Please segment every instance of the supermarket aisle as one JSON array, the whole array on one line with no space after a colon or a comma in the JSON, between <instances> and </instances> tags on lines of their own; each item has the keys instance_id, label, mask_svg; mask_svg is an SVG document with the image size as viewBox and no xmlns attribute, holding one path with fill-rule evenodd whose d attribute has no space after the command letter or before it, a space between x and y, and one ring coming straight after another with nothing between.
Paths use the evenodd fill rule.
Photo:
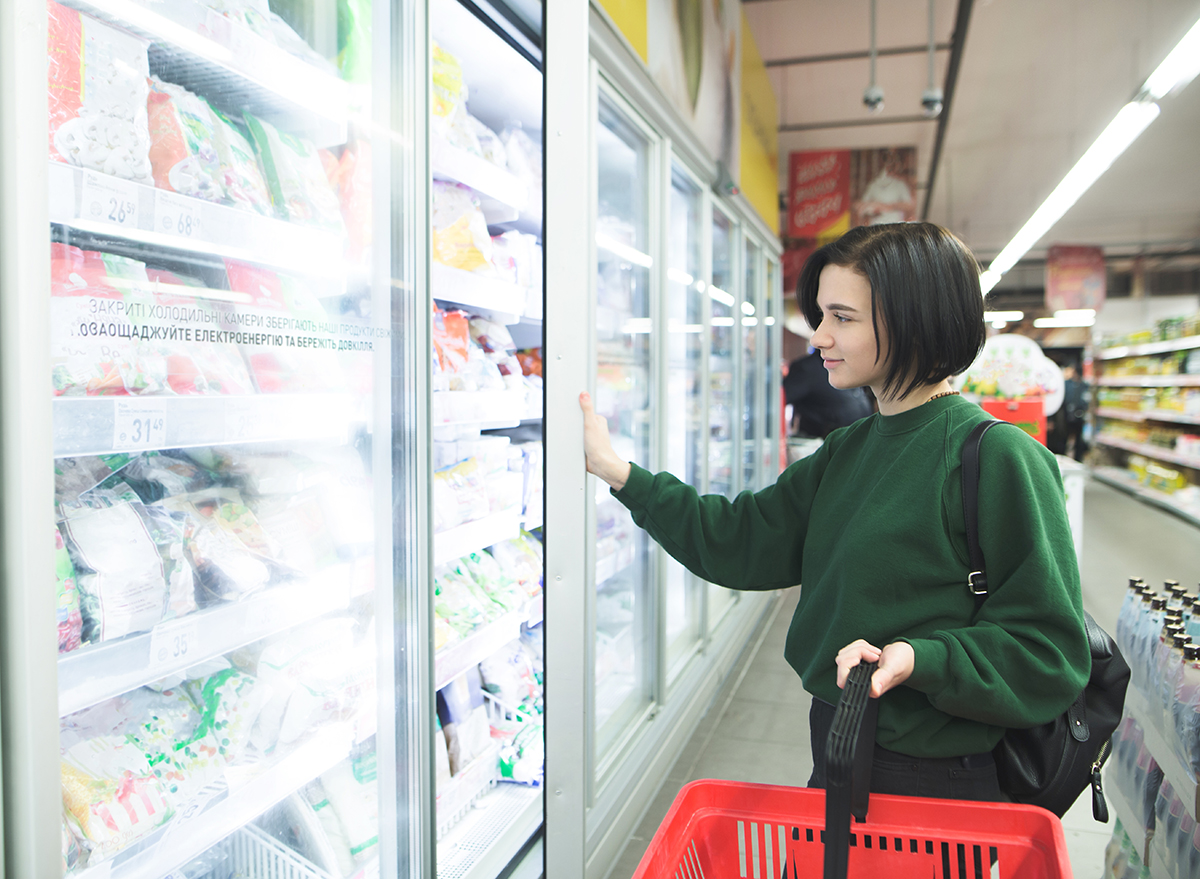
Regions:
<instances>
[{"instance_id":1,"label":"supermarket aisle","mask_svg":"<svg viewBox=\"0 0 1200 879\"><path fill-rule=\"evenodd\" d=\"M800 593L798 589L784 591L753 635L737 665L678 760L659 796L653 802L608 879L629 879L679 789L688 781L707 778L804 785L811 768L807 715L810 700L782 655L787 628ZM1113 630L1128 575L1138 575L1155 584L1167 578L1194 583L1200 576L1200 535L1193 526L1103 484L1088 479L1085 491L1084 556L1081 573L1086 608L1108 632ZM1100 825L1092 820L1090 798L1083 796L1063 820L1074 873L1083 879L1102 875L1104 850L1112 831L1112 824Z\"/></svg>"}]
</instances>

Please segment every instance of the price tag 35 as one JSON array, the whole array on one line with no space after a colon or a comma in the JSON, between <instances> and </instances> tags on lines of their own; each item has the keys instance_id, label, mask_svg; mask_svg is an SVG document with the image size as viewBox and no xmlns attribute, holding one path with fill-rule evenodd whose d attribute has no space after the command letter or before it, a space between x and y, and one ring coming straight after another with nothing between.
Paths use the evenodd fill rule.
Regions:
<instances>
[{"instance_id":1,"label":"price tag 35","mask_svg":"<svg viewBox=\"0 0 1200 879\"><path fill-rule=\"evenodd\" d=\"M166 439L166 406L164 402L151 400L141 401L116 400L115 405L113 440L113 450L122 450L160 448Z\"/></svg>"},{"instance_id":2,"label":"price tag 35","mask_svg":"<svg viewBox=\"0 0 1200 879\"><path fill-rule=\"evenodd\" d=\"M84 171L80 210L82 218L128 228L138 228L139 222L140 186L134 182L92 171Z\"/></svg>"},{"instance_id":3,"label":"price tag 35","mask_svg":"<svg viewBox=\"0 0 1200 879\"><path fill-rule=\"evenodd\" d=\"M152 672L160 670L185 668L199 660L201 647L197 622L189 617L183 619L160 624L152 630L150 645L149 667Z\"/></svg>"},{"instance_id":4,"label":"price tag 35","mask_svg":"<svg viewBox=\"0 0 1200 879\"><path fill-rule=\"evenodd\" d=\"M157 229L163 233L188 238L201 238L201 224L202 206L197 200L162 190L155 190L156 204L155 210Z\"/></svg>"}]
</instances>

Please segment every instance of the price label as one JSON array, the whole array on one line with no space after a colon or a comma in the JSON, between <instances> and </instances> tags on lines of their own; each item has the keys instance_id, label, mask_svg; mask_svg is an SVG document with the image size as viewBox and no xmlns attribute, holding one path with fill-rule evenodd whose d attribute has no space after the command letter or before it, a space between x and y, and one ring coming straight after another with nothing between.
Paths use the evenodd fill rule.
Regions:
<instances>
[{"instance_id":1,"label":"price label","mask_svg":"<svg viewBox=\"0 0 1200 879\"><path fill-rule=\"evenodd\" d=\"M264 425L259 400L252 400L229 399L226 403L225 428L225 438L227 442L238 442L260 438Z\"/></svg>"},{"instance_id":2,"label":"price label","mask_svg":"<svg viewBox=\"0 0 1200 879\"><path fill-rule=\"evenodd\" d=\"M201 231L202 204L197 200L162 190L156 190L155 196L156 200L155 213L157 230L163 233L186 238L199 238Z\"/></svg>"},{"instance_id":3,"label":"price label","mask_svg":"<svg viewBox=\"0 0 1200 879\"><path fill-rule=\"evenodd\" d=\"M151 671L167 668L181 668L193 663L200 654L199 633L196 621L188 618L161 624L153 629L151 635L149 665Z\"/></svg>"},{"instance_id":4,"label":"price label","mask_svg":"<svg viewBox=\"0 0 1200 879\"><path fill-rule=\"evenodd\" d=\"M166 406L162 401L133 401L117 400L115 406L113 441L113 450L147 449L161 447L166 438Z\"/></svg>"},{"instance_id":5,"label":"price label","mask_svg":"<svg viewBox=\"0 0 1200 879\"><path fill-rule=\"evenodd\" d=\"M92 171L84 171L81 204L81 218L129 228L137 228L140 193L139 185L130 181Z\"/></svg>"}]
</instances>

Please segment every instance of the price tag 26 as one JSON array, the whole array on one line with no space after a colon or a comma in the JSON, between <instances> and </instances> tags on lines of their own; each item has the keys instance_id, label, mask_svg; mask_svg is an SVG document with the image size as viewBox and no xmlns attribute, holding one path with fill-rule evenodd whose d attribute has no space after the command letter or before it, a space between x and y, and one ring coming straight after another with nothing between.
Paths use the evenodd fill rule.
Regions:
<instances>
[{"instance_id":1,"label":"price tag 26","mask_svg":"<svg viewBox=\"0 0 1200 879\"><path fill-rule=\"evenodd\" d=\"M152 629L150 645L149 667L152 672L167 668L178 669L193 664L200 655L199 631L195 619L186 618L161 624Z\"/></svg>"},{"instance_id":2,"label":"price tag 26","mask_svg":"<svg viewBox=\"0 0 1200 879\"><path fill-rule=\"evenodd\" d=\"M92 171L84 171L80 210L82 218L128 228L138 228L138 213L140 197L140 186L134 182Z\"/></svg>"},{"instance_id":3,"label":"price tag 26","mask_svg":"<svg viewBox=\"0 0 1200 879\"><path fill-rule=\"evenodd\" d=\"M156 204L155 211L158 231L186 238L201 238L201 216L202 206L197 200L162 190L155 190Z\"/></svg>"},{"instance_id":4,"label":"price tag 26","mask_svg":"<svg viewBox=\"0 0 1200 879\"><path fill-rule=\"evenodd\" d=\"M166 438L166 407L163 401L136 401L116 400L113 436L113 450L147 449L160 447Z\"/></svg>"},{"instance_id":5,"label":"price tag 26","mask_svg":"<svg viewBox=\"0 0 1200 879\"><path fill-rule=\"evenodd\" d=\"M225 441L230 442L239 442L260 438L266 425L261 408L262 402L258 399L245 399L231 398L226 401L225 412Z\"/></svg>"}]
</instances>

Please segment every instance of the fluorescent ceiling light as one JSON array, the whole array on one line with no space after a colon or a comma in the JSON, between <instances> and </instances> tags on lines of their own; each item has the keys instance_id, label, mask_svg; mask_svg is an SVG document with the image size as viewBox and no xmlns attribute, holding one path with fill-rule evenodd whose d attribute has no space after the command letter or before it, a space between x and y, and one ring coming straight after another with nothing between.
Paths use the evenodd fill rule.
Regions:
<instances>
[{"instance_id":1,"label":"fluorescent ceiling light","mask_svg":"<svg viewBox=\"0 0 1200 879\"><path fill-rule=\"evenodd\" d=\"M1021 311L984 311L984 320L990 322L1000 321L1001 322L1013 322L1022 320L1025 314Z\"/></svg>"},{"instance_id":2,"label":"fluorescent ceiling light","mask_svg":"<svg viewBox=\"0 0 1200 879\"><path fill-rule=\"evenodd\" d=\"M628 262L647 268L653 267L653 258L649 255L622 243L601 232L597 232L595 239L598 247Z\"/></svg>"},{"instance_id":3,"label":"fluorescent ceiling light","mask_svg":"<svg viewBox=\"0 0 1200 879\"><path fill-rule=\"evenodd\" d=\"M736 302L735 297L716 286L709 286L708 291L711 299L725 306L732 308Z\"/></svg>"},{"instance_id":4,"label":"fluorescent ceiling light","mask_svg":"<svg viewBox=\"0 0 1200 879\"><path fill-rule=\"evenodd\" d=\"M992 328L999 330L1003 329L1007 326L1007 322L1003 320L996 320L991 323Z\"/></svg>"},{"instance_id":5,"label":"fluorescent ceiling light","mask_svg":"<svg viewBox=\"0 0 1200 879\"><path fill-rule=\"evenodd\" d=\"M1091 319L1093 323L1096 316L1096 309L1060 309L1053 312L1053 317L1057 319Z\"/></svg>"},{"instance_id":6,"label":"fluorescent ceiling light","mask_svg":"<svg viewBox=\"0 0 1200 879\"><path fill-rule=\"evenodd\" d=\"M758 325L758 317L742 317L742 325L747 327L756 326Z\"/></svg>"},{"instance_id":7,"label":"fluorescent ceiling light","mask_svg":"<svg viewBox=\"0 0 1200 879\"><path fill-rule=\"evenodd\" d=\"M1090 318L1082 316L1077 317L1068 317L1062 318L1058 317L1040 318L1034 320L1034 328L1057 328L1080 327L1088 327L1094 325L1095 321L1094 316Z\"/></svg>"},{"instance_id":8,"label":"fluorescent ceiling light","mask_svg":"<svg viewBox=\"0 0 1200 879\"><path fill-rule=\"evenodd\" d=\"M1015 236L992 261L979 278L983 294L987 295L1003 275L1040 240L1092 184L1158 116L1161 111L1156 101L1188 84L1200 71L1200 21L1197 21L1148 78L1133 100L1125 105Z\"/></svg>"},{"instance_id":9,"label":"fluorescent ceiling light","mask_svg":"<svg viewBox=\"0 0 1200 879\"><path fill-rule=\"evenodd\" d=\"M743 301L741 305L741 309L745 315L755 315L755 308L753 304L747 301Z\"/></svg>"},{"instance_id":10,"label":"fluorescent ceiling light","mask_svg":"<svg viewBox=\"0 0 1200 879\"><path fill-rule=\"evenodd\" d=\"M1143 91L1150 100L1158 100L1172 91L1186 86L1200 71L1200 20L1193 26L1144 83Z\"/></svg>"},{"instance_id":11,"label":"fluorescent ceiling light","mask_svg":"<svg viewBox=\"0 0 1200 879\"><path fill-rule=\"evenodd\" d=\"M685 324L678 321L670 321L668 327L668 331L673 333L692 334L698 334L702 333L704 328L702 324Z\"/></svg>"},{"instance_id":12,"label":"fluorescent ceiling light","mask_svg":"<svg viewBox=\"0 0 1200 879\"><path fill-rule=\"evenodd\" d=\"M764 319L764 326L774 326L776 322L775 317L769 316Z\"/></svg>"},{"instance_id":13,"label":"fluorescent ceiling light","mask_svg":"<svg viewBox=\"0 0 1200 879\"><path fill-rule=\"evenodd\" d=\"M713 317L710 324L714 327L730 327L734 326L734 319L731 317Z\"/></svg>"},{"instance_id":14,"label":"fluorescent ceiling light","mask_svg":"<svg viewBox=\"0 0 1200 879\"><path fill-rule=\"evenodd\" d=\"M627 334L648 334L652 332L653 322L651 318L632 318L625 321L622 327L622 333Z\"/></svg>"},{"instance_id":15,"label":"fluorescent ceiling light","mask_svg":"<svg viewBox=\"0 0 1200 879\"><path fill-rule=\"evenodd\" d=\"M668 268L667 273L668 279L677 283L687 286L692 284L694 280L693 276L682 270L674 268Z\"/></svg>"}]
</instances>

